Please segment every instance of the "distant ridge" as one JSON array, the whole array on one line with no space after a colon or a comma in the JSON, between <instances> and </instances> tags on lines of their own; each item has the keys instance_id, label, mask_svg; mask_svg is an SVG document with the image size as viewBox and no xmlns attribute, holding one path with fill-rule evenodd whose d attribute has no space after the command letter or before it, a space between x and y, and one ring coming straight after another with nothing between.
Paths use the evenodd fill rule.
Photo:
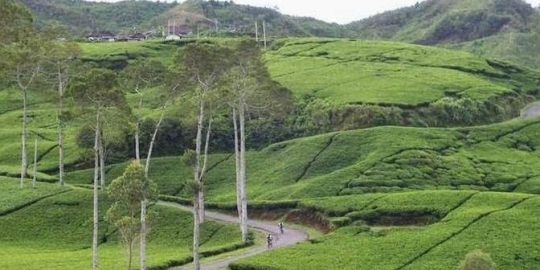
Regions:
<instances>
[{"instance_id":1,"label":"distant ridge","mask_svg":"<svg viewBox=\"0 0 540 270\"><path fill-rule=\"evenodd\" d=\"M173 3L145 1L122 1L114 3L100 2L89 2L82 0L56 0L52 1L34 0L14 0L26 6L33 14L38 28L57 23L65 25L74 37L81 37L86 33L98 30L110 31L116 34L120 32L126 33L136 31L147 32L151 30L158 33L166 32L168 18L169 19L181 16L191 19L188 24L193 31L197 32L197 23L205 21L217 22L218 35L255 35L255 21L259 22L260 31L262 32L262 24L264 20L267 34L271 36L307 36L330 37L350 37L356 35L349 30L335 23L329 23L309 17L297 17L284 15L275 9L236 4L232 1L216 1L188 0L181 3ZM200 31L207 29L203 27Z\"/></svg>"},{"instance_id":2,"label":"distant ridge","mask_svg":"<svg viewBox=\"0 0 540 270\"><path fill-rule=\"evenodd\" d=\"M427 45L435 45L461 49L487 57L507 60L537 68L540 68L540 58L526 53L536 49L536 44L540 44L540 11L522 0L427 0L416 4L416 5L382 13L363 20L350 23L346 27L350 30L357 33L360 38L399 41Z\"/></svg>"}]
</instances>

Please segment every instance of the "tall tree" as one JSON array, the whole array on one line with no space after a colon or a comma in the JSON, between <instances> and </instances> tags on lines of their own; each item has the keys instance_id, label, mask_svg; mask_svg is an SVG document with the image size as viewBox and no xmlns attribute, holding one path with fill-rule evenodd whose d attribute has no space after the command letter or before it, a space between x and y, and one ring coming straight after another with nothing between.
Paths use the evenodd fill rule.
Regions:
<instances>
[{"instance_id":1,"label":"tall tree","mask_svg":"<svg viewBox=\"0 0 540 270\"><path fill-rule=\"evenodd\" d=\"M65 94L68 81L76 74L76 69L80 63L78 60L82 53L77 43L65 39L66 35L66 30L61 26L55 25L45 31L48 36L52 39L50 48L47 54L45 64L45 69L50 79L56 88L58 96L57 105L57 113L58 133L57 137L59 154L58 176L60 185L64 185L64 129L69 114L64 111L65 101Z\"/></svg>"},{"instance_id":2,"label":"tall tree","mask_svg":"<svg viewBox=\"0 0 540 270\"><path fill-rule=\"evenodd\" d=\"M233 121L234 133L234 144L236 167L237 197L237 208L242 236L242 241L248 241L247 217L248 218L246 183L247 176L246 159L246 123L249 115L247 111L251 111L251 115L259 115L263 113L269 113L273 111L278 111L280 107L289 96L277 91L276 86L272 81L262 61L262 54L256 42L252 40L245 39L237 42L232 59L234 59L233 66L226 75L229 83L229 87L225 88L225 99L230 107Z\"/></svg>"},{"instance_id":3,"label":"tall tree","mask_svg":"<svg viewBox=\"0 0 540 270\"><path fill-rule=\"evenodd\" d=\"M194 231L193 250L194 266L197 270L200 268L199 261L199 243L200 223L204 221L204 210L203 179L206 171L207 159L212 122L212 104L215 100L218 94L218 86L224 74L229 66L229 57L231 53L230 49L226 47L208 43L193 43L188 45L179 53L177 61L183 68L183 72L187 77L195 86L196 118L196 136L194 158L194 181L193 185L195 190L194 194Z\"/></svg>"},{"instance_id":4,"label":"tall tree","mask_svg":"<svg viewBox=\"0 0 540 270\"><path fill-rule=\"evenodd\" d=\"M132 269L133 253L136 242L138 237L143 237L146 233L147 226L146 221L146 209L145 202L154 198L156 193L156 185L145 176L144 169L136 159L128 165L122 176L113 180L107 188L107 194L113 199L113 203L107 212L106 219L118 228L123 242L126 247L128 259L128 270ZM140 268L145 270L144 256L140 256L141 262ZM138 209L145 209L140 211Z\"/></svg>"},{"instance_id":5,"label":"tall tree","mask_svg":"<svg viewBox=\"0 0 540 270\"><path fill-rule=\"evenodd\" d=\"M93 232L92 247L93 255L92 264L94 270L98 269L98 237L99 215L98 203L99 171L99 163L100 157L99 152L99 144L103 122L103 116L107 108L126 108L127 106L123 93L119 89L115 73L109 70L103 69L92 69L83 76L80 76L71 81L69 88L70 94L81 107L90 109L94 119L94 176L93 199Z\"/></svg>"},{"instance_id":6,"label":"tall tree","mask_svg":"<svg viewBox=\"0 0 540 270\"><path fill-rule=\"evenodd\" d=\"M24 184L24 179L27 175L27 168L28 164L27 157L27 123L28 95L30 90L34 87L43 66L45 57L48 40L37 34L33 35L20 42L14 42L3 47L3 55L6 72L7 78L17 86L21 90L22 98L22 117L21 140L21 173L20 184L22 188Z\"/></svg>"},{"instance_id":7,"label":"tall tree","mask_svg":"<svg viewBox=\"0 0 540 270\"><path fill-rule=\"evenodd\" d=\"M34 82L40 70L42 61L42 50L36 37L33 32L32 24L33 20L31 15L22 5L9 1L0 1L0 26L0 53L2 56L0 59L0 75L4 77L9 81L16 84L22 90L23 102L23 109L21 139L21 176L20 184L22 188L24 184L24 178L27 174L26 132L27 116L27 92Z\"/></svg>"},{"instance_id":8,"label":"tall tree","mask_svg":"<svg viewBox=\"0 0 540 270\"><path fill-rule=\"evenodd\" d=\"M163 83L163 80L166 75L166 69L161 62L154 60L137 60L130 64L122 71L121 78L122 85L127 90L138 95L138 102L135 113L135 129L134 133L135 145L135 156L136 160L140 160L140 126L142 121L142 117L141 115L146 93L150 88L155 87ZM163 106L166 107L168 99L166 98ZM164 117L159 117L161 121L158 121L158 126Z\"/></svg>"}]
</instances>

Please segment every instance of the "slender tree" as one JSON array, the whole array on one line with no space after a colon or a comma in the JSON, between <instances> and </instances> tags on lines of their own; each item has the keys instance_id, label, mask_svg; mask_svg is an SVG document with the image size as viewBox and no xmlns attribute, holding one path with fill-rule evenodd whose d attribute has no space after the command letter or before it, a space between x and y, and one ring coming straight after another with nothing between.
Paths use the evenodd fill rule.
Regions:
<instances>
[{"instance_id":1,"label":"slender tree","mask_svg":"<svg viewBox=\"0 0 540 270\"><path fill-rule=\"evenodd\" d=\"M225 88L225 99L230 107L233 121L234 133L234 143L236 167L237 201L237 208L242 236L242 241L248 241L248 234L247 223L248 217L246 183L247 176L246 159L246 124L249 110L259 113L278 110L278 106L281 100L283 95L275 90L275 86L272 82L268 73L265 68L261 58L262 55L255 41L251 40L241 40L235 48L233 67L229 70L227 78L229 83L229 87Z\"/></svg>"},{"instance_id":2,"label":"slender tree","mask_svg":"<svg viewBox=\"0 0 540 270\"><path fill-rule=\"evenodd\" d=\"M146 93L151 88L163 84L167 71L161 62L153 60L137 60L132 63L122 71L121 78L122 86L129 91L138 95L138 103L134 114L135 122L135 129L134 133L135 145L135 156L136 160L140 160L140 127L142 120L142 111ZM170 99L165 97L165 101L160 102L164 105L160 106L166 108ZM162 113L155 130L158 130L163 118L164 113Z\"/></svg>"},{"instance_id":3,"label":"slender tree","mask_svg":"<svg viewBox=\"0 0 540 270\"><path fill-rule=\"evenodd\" d=\"M98 269L98 232L99 220L98 203L99 171L99 143L102 132L103 116L107 108L127 108L123 93L119 90L116 76L112 71L103 69L92 69L83 76L76 77L71 83L69 87L70 94L81 107L88 108L92 111L94 121L94 163L95 161L94 174L93 203L93 228L92 251L93 251L92 264L94 270Z\"/></svg>"},{"instance_id":4,"label":"slender tree","mask_svg":"<svg viewBox=\"0 0 540 270\"><path fill-rule=\"evenodd\" d=\"M3 53L4 63L7 68L7 77L12 82L21 90L22 98L22 116L21 139L21 171L20 186L24 187L24 179L27 175L27 168L28 164L27 155L27 125L28 95L30 90L34 87L43 66L48 40L37 34L20 42L14 42L9 45L3 47Z\"/></svg>"},{"instance_id":5,"label":"slender tree","mask_svg":"<svg viewBox=\"0 0 540 270\"><path fill-rule=\"evenodd\" d=\"M122 176L112 181L107 188L107 193L114 201L107 212L106 217L107 221L111 223L118 228L127 251L128 261L128 270L132 269L133 253L138 237L143 238L146 234L147 225L146 220L146 205L146 201L154 198L156 193L156 186L144 174L144 169L136 159L128 165ZM141 262L140 269L145 269L145 254L140 255ZM142 239L140 245L144 245Z\"/></svg>"},{"instance_id":6,"label":"slender tree","mask_svg":"<svg viewBox=\"0 0 540 270\"><path fill-rule=\"evenodd\" d=\"M231 53L230 49L226 47L207 43L193 43L188 45L179 53L177 62L181 64L184 73L187 77L195 86L196 118L196 136L194 158L194 201L193 205L194 209L194 231L193 248L194 268L198 270L200 268L199 261L199 243L200 223L204 221L204 210L203 179L205 174L207 162L207 156L212 123L212 104L215 100L218 93L218 84L229 66L229 57Z\"/></svg>"},{"instance_id":7,"label":"slender tree","mask_svg":"<svg viewBox=\"0 0 540 270\"><path fill-rule=\"evenodd\" d=\"M46 30L46 34L53 39L51 41L51 46L47 54L45 64L45 70L52 83L57 90L57 114L58 134L57 138L59 155L58 166L58 176L59 184L64 186L64 128L69 117L69 114L65 112L65 95L68 81L77 73L77 69L80 63L78 60L82 53L77 43L65 40L65 29L60 26L54 26Z\"/></svg>"}]
</instances>

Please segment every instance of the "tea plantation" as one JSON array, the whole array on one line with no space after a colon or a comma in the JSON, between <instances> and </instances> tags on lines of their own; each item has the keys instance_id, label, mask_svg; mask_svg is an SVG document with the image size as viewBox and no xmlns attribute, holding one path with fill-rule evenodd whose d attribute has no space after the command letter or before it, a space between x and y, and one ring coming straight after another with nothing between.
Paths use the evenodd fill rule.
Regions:
<instances>
[{"instance_id":1,"label":"tea plantation","mask_svg":"<svg viewBox=\"0 0 540 270\"><path fill-rule=\"evenodd\" d=\"M286 39L276 41L272 50L266 55L268 68L273 78L298 95L312 95L341 103L361 103L406 106L416 106L433 102L445 97L465 97L482 100L515 92L531 92L537 89L535 78L540 78L538 71L522 69L482 58L468 53L437 48L388 42L358 40L306 39Z\"/></svg>"},{"instance_id":2,"label":"tea plantation","mask_svg":"<svg viewBox=\"0 0 540 270\"><path fill-rule=\"evenodd\" d=\"M516 119L491 125L438 128L401 126L384 126L332 132L274 143L247 152L248 198L253 217L270 217L321 229L326 235L291 247L274 250L233 263L230 269L251 270L276 269L456 269L469 251L480 249L490 254L500 269L537 269L540 264L540 219L540 155L540 118ZM386 107L421 108L445 98L466 98L479 103L499 99L524 97L519 102L536 99L540 72L459 52L420 46L375 41L320 39L286 39L274 42L264 58L272 78L291 91L296 97L313 96L332 103L349 104L372 104ZM0 269L88 269L91 264L91 191L83 188L92 183L91 153L77 142L84 123L83 116L77 115L66 125L66 188L56 185L58 155L56 109L49 92L32 91L30 96L29 131L29 150L34 148L34 138L38 139L37 160L37 189L30 189L30 179L25 179L25 188L19 188L21 99L19 90L7 89L0 93ZM150 209L155 213L148 245L148 264L156 270L186 263L190 260L192 221L189 213L153 204ZM112 43L83 44L84 59L118 70L135 58L151 58L171 65L171 56L180 44L130 43L124 48ZM233 213L236 207L234 152L215 151L210 154L204 186L207 207ZM152 159L149 173L163 199L190 203L192 170L181 157L182 153ZM202 252L219 253L239 247L239 230L235 226L208 222L203 225ZM102 219L100 226L100 267L105 270L126 268L125 255L115 230ZM156 118L159 93L156 88L149 91L141 115ZM108 181L121 176L129 160L118 158L105 167ZM190 117L179 99L168 111L170 118ZM102 193L100 209L102 215L111 203ZM139 99L129 92L125 97L133 108ZM503 106L492 109L502 114L514 115ZM460 112L443 111L448 119L460 116Z\"/></svg>"},{"instance_id":3,"label":"tea plantation","mask_svg":"<svg viewBox=\"0 0 540 270\"><path fill-rule=\"evenodd\" d=\"M61 188L54 184L39 183L36 189L27 188L20 189L18 181L3 177L0 182L1 205L0 210L0 269L87 269L91 267L92 252L91 248L92 230L92 190L69 188ZM147 258L150 269L163 269L163 267L185 264L191 260L192 230L192 214L161 206L152 206L151 232L148 236ZM201 251L217 254L239 248L241 244L239 230L236 226L207 222L202 226ZM119 242L117 230L101 219L100 224L100 243L99 250L100 268L105 269L121 269L127 266L124 248ZM100 208L102 216L110 205L110 201L105 196L101 196Z\"/></svg>"}]
</instances>

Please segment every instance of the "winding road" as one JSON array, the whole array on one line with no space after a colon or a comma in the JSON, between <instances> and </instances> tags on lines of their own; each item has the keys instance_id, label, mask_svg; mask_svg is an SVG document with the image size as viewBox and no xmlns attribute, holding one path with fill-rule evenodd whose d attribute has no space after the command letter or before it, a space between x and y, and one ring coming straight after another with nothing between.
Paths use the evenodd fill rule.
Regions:
<instances>
[{"instance_id":1,"label":"winding road","mask_svg":"<svg viewBox=\"0 0 540 270\"><path fill-rule=\"evenodd\" d=\"M277 224L269 222L250 220L248 220L248 225L250 228L265 232L266 233L271 233L274 237L273 248L289 246L308 239L308 234L305 232L300 230L289 228L284 228L284 233L280 234ZM217 261L201 264L201 269L219 269L227 267L232 262L241 259L257 255L268 250L264 244L263 246L249 248L243 253L224 258ZM205 216L210 220L221 222L233 223L238 224L239 222L238 217L223 214L209 211L205 211ZM187 207L176 203L161 201L157 204L165 206L178 208L187 211L192 211L192 207ZM171 269L182 270L193 269L188 265Z\"/></svg>"}]
</instances>

